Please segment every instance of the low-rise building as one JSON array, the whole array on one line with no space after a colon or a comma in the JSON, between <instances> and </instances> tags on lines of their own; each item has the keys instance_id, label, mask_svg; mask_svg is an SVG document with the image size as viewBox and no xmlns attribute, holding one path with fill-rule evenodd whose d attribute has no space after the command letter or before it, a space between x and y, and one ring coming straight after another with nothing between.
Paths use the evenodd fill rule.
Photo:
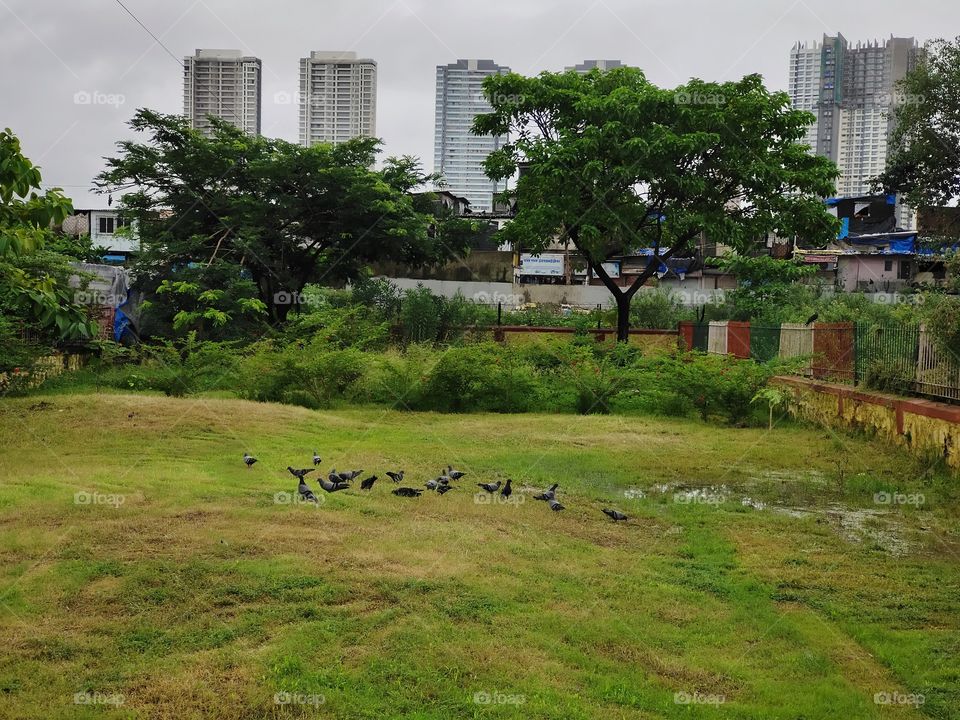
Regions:
<instances>
[{"instance_id":1,"label":"low-rise building","mask_svg":"<svg viewBox=\"0 0 960 720\"><path fill-rule=\"evenodd\" d=\"M74 214L65 219L60 229L68 235L78 236L89 234L93 248L104 248L106 252L103 259L107 262L122 263L126 261L130 254L141 250L135 224L129 226L118 210L108 209L75 209Z\"/></svg>"}]
</instances>

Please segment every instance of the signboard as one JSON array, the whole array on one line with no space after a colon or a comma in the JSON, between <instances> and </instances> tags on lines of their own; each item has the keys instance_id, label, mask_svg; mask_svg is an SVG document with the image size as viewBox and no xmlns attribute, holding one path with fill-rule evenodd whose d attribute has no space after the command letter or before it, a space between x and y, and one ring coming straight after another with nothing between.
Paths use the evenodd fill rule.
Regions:
<instances>
[{"instance_id":1,"label":"signboard","mask_svg":"<svg viewBox=\"0 0 960 720\"><path fill-rule=\"evenodd\" d=\"M808 254L802 256L803 262L808 263L837 263L837 255L816 255Z\"/></svg>"},{"instance_id":2,"label":"signboard","mask_svg":"<svg viewBox=\"0 0 960 720\"><path fill-rule=\"evenodd\" d=\"M561 277L564 275L564 256L561 254L543 254L539 256L533 256L527 253L522 253L520 259L520 275L548 276Z\"/></svg>"},{"instance_id":3,"label":"signboard","mask_svg":"<svg viewBox=\"0 0 960 720\"><path fill-rule=\"evenodd\" d=\"M611 278L620 278L620 262L605 262L601 265L607 273Z\"/></svg>"}]
</instances>

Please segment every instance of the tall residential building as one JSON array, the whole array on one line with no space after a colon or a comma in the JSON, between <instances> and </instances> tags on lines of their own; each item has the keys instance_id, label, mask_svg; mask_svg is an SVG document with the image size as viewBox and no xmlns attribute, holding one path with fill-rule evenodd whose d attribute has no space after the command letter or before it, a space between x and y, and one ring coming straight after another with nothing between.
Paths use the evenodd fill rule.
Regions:
<instances>
[{"instance_id":1,"label":"tall residential building","mask_svg":"<svg viewBox=\"0 0 960 720\"><path fill-rule=\"evenodd\" d=\"M564 69L567 71L574 70L580 73L586 73L594 69L599 69L603 71L615 68L624 67L624 64L619 60L587 60L575 66L569 66Z\"/></svg>"},{"instance_id":2,"label":"tall residential building","mask_svg":"<svg viewBox=\"0 0 960 720\"><path fill-rule=\"evenodd\" d=\"M373 59L357 58L356 52L329 52L313 51L308 58L300 59L299 136L301 145L308 146L321 142L337 144L356 137L374 137L376 133L377 65Z\"/></svg>"},{"instance_id":3,"label":"tall residential building","mask_svg":"<svg viewBox=\"0 0 960 720\"><path fill-rule=\"evenodd\" d=\"M832 159L839 166L838 195L848 197L870 194L870 179L882 172L886 163L889 137L893 128L895 103L899 101L897 85L915 61L918 48L915 38L890 38L886 41L851 44L841 35L832 36L823 35L822 42L798 43L791 49L789 91L793 106L813 113L818 119L809 127L806 140L814 153ZM900 223L902 227L911 227L913 220L909 208L905 208Z\"/></svg>"},{"instance_id":4,"label":"tall residential building","mask_svg":"<svg viewBox=\"0 0 960 720\"><path fill-rule=\"evenodd\" d=\"M446 184L445 189L468 199L474 212L489 212L493 210L494 194L505 190L506 182L494 182L486 176L482 164L488 154L502 146L505 141L505 137L477 136L472 134L471 129L475 116L492 111L482 92L482 82L487 76L510 73L509 67L498 65L491 60L462 59L449 65L437 66L436 79L435 142L434 166L436 171L443 174Z\"/></svg>"},{"instance_id":5,"label":"tall residential building","mask_svg":"<svg viewBox=\"0 0 960 720\"><path fill-rule=\"evenodd\" d=\"M260 134L261 127L261 59L243 55L241 50L197 49L195 55L184 58L184 114L194 127L208 135L210 126L208 116L215 116L231 123L252 135Z\"/></svg>"}]
</instances>

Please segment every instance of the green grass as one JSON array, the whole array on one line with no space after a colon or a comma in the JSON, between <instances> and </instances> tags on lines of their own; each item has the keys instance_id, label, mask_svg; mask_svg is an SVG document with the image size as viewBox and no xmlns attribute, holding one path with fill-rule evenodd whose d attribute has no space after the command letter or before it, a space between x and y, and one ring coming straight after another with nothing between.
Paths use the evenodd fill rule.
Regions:
<instances>
[{"instance_id":1,"label":"green grass","mask_svg":"<svg viewBox=\"0 0 960 720\"><path fill-rule=\"evenodd\" d=\"M213 398L175 400L157 396L77 393L2 401L0 414L0 716L15 718L806 718L960 718L960 496L952 480L879 443L793 425L766 430L724 428L686 420L542 415L446 415L357 410L326 412ZM420 484L449 462L469 472L455 492L410 500L393 497L386 481L366 495L354 490L325 496L321 507L275 503L274 494L297 488L285 466L306 465L314 447L325 457L321 468L406 469L410 484ZM519 489L559 482L566 512L554 513L532 499L507 505L474 503L473 482L511 476ZM922 506L877 507L872 495L885 491L925 494ZM923 694L921 705L877 705L876 693ZM713 485L710 503L678 502L674 492ZM599 511L612 505L632 515L629 523L614 525ZM96 493L113 504L77 504L79 492ZM123 700L122 704L74 704L76 692L98 700ZM246 449L261 459L249 472L239 459ZM275 704L277 693L301 703Z\"/></svg>"}]
</instances>

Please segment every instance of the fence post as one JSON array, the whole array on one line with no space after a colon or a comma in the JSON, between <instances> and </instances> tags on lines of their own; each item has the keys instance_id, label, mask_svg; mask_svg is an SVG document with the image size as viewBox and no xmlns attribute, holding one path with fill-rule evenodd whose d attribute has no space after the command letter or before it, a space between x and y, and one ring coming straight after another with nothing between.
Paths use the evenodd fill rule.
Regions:
<instances>
[{"instance_id":1,"label":"fence post","mask_svg":"<svg viewBox=\"0 0 960 720\"><path fill-rule=\"evenodd\" d=\"M498 302L497 325L500 326L502 325L502 302Z\"/></svg>"},{"instance_id":2,"label":"fence post","mask_svg":"<svg viewBox=\"0 0 960 720\"><path fill-rule=\"evenodd\" d=\"M680 321L678 324L678 338L680 349L686 351L694 350L693 328L695 324L691 321Z\"/></svg>"}]
</instances>

